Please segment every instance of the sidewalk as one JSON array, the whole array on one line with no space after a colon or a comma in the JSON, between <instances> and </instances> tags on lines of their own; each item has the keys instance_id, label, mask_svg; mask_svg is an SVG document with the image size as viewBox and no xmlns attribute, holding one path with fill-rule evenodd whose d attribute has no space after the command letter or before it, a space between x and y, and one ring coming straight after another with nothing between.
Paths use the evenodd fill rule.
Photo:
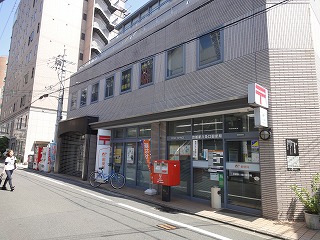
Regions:
<instances>
[{"instance_id":1,"label":"sidewalk","mask_svg":"<svg viewBox=\"0 0 320 240\"><path fill-rule=\"evenodd\" d=\"M105 190L140 200L158 205L163 211L172 211L177 210L203 217L224 223L272 236L282 239L293 240L320 240L320 230L311 230L306 227L304 222L273 221L258 217L247 215L224 209L218 210L214 209L208 204L192 201L187 199L183 199L172 196L170 202L161 201L161 195L156 195L150 196L145 194L144 190L132 188L126 186L121 189L113 189L110 184L102 184L99 188L105 189ZM61 174L47 173L26 169L26 170L35 172L49 177L51 176L57 178L70 180L89 186L88 181L83 181L78 178ZM21 166L20 169L25 168L25 166Z\"/></svg>"}]
</instances>

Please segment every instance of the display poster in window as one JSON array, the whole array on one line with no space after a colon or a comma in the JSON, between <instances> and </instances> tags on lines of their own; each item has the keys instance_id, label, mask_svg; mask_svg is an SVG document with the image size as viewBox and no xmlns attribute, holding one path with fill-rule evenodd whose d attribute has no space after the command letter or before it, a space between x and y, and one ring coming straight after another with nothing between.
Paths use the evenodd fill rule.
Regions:
<instances>
[{"instance_id":1,"label":"display poster in window","mask_svg":"<svg viewBox=\"0 0 320 240\"><path fill-rule=\"evenodd\" d=\"M115 149L114 155L114 159L115 163L120 164L121 164L122 153L122 149L120 148L116 148L118 149Z\"/></svg>"},{"instance_id":2,"label":"display poster in window","mask_svg":"<svg viewBox=\"0 0 320 240\"><path fill-rule=\"evenodd\" d=\"M300 166L299 151L298 139L286 139L286 147L287 163L287 167L289 171L298 171L300 170Z\"/></svg>"},{"instance_id":3,"label":"display poster in window","mask_svg":"<svg viewBox=\"0 0 320 240\"><path fill-rule=\"evenodd\" d=\"M127 154L126 158L127 156L126 162L132 164L134 163L134 148L130 146L127 146Z\"/></svg>"},{"instance_id":4,"label":"display poster in window","mask_svg":"<svg viewBox=\"0 0 320 240\"><path fill-rule=\"evenodd\" d=\"M198 140L194 140L192 141L193 143L193 158L194 160L198 160Z\"/></svg>"}]
</instances>

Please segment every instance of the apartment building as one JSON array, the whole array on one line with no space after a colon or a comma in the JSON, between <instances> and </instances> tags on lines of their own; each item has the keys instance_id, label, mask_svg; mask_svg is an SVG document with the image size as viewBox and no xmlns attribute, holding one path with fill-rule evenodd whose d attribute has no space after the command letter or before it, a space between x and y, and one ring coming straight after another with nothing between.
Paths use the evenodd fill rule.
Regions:
<instances>
[{"instance_id":1,"label":"apartment building","mask_svg":"<svg viewBox=\"0 0 320 240\"><path fill-rule=\"evenodd\" d=\"M70 75L77 71L78 66L89 60L93 56L97 56L106 45L115 32L113 27L124 18L124 1L94 0L74 0L70 1L60 0L55 1L47 0L21 0L16 12L9 55L1 117L1 126L10 139L10 148L14 149L19 159L26 162L29 154L33 154L35 142L48 143L55 139L56 124L66 116L69 79ZM58 106L58 99L63 99L64 104Z\"/></svg>"},{"instance_id":2,"label":"apartment building","mask_svg":"<svg viewBox=\"0 0 320 240\"><path fill-rule=\"evenodd\" d=\"M3 88L5 80L7 65L7 56L0 56L0 106L2 105L3 93L2 95L3 91ZM2 108L0 107L0 112Z\"/></svg>"},{"instance_id":3,"label":"apartment building","mask_svg":"<svg viewBox=\"0 0 320 240\"><path fill-rule=\"evenodd\" d=\"M80 67L70 80L67 120L60 122L57 171L86 178L87 174L95 168L99 154L97 144L105 140L96 135L98 130L110 136L110 160L117 164L126 176L128 186L147 188L150 182L148 167L144 158L142 140L151 139L151 160L161 159L180 160L181 170L181 184L172 188L172 194L176 197L186 197L196 200L210 201L210 188L216 185L221 187L222 207L246 212L272 219L296 219L301 217L302 206L294 202L294 194L290 189L290 185L308 183L314 174L320 171L319 154L320 125L319 102L319 43L320 17L318 4L314 1L306 0L279 1L270 0L152 0L115 27L120 31L101 54ZM263 87L266 116L257 115L257 107L247 100L251 93L248 85ZM69 149L71 153L81 151L81 156L77 159L66 156L61 149ZM77 143L72 146L71 138L77 138ZM258 122L258 116L263 117L264 123Z\"/></svg>"}]
</instances>

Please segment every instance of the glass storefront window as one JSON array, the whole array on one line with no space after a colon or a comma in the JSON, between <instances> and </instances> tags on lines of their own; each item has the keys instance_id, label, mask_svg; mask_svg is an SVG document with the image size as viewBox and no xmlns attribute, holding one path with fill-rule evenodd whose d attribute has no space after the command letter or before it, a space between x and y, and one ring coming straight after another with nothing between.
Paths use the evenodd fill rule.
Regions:
<instances>
[{"instance_id":1,"label":"glass storefront window","mask_svg":"<svg viewBox=\"0 0 320 240\"><path fill-rule=\"evenodd\" d=\"M127 128L127 137L137 137L137 128L135 127L131 127L133 128Z\"/></svg>"},{"instance_id":2,"label":"glass storefront window","mask_svg":"<svg viewBox=\"0 0 320 240\"><path fill-rule=\"evenodd\" d=\"M190 195L191 183L191 170L190 141L172 141L168 143L169 145L169 160L180 160L180 185L172 187L173 191L174 192L183 195Z\"/></svg>"},{"instance_id":3,"label":"glass storefront window","mask_svg":"<svg viewBox=\"0 0 320 240\"><path fill-rule=\"evenodd\" d=\"M114 133L114 137L115 139L124 138L124 130L122 129L115 129L113 133Z\"/></svg>"},{"instance_id":4,"label":"glass storefront window","mask_svg":"<svg viewBox=\"0 0 320 240\"><path fill-rule=\"evenodd\" d=\"M123 143L117 143L113 144L113 161L115 164L115 169L117 169L118 168L121 173L123 173L122 164L123 160L122 162L123 156Z\"/></svg>"},{"instance_id":5,"label":"glass storefront window","mask_svg":"<svg viewBox=\"0 0 320 240\"><path fill-rule=\"evenodd\" d=\"M168 123L168 136L176 136L191 135L191 120L189 119L185 120L183 120L171 122Z\"/></svg>"},{"instance_id":6,"label":"glass storefront window","mask_svg":"<svg viewBox=\"0 0 320 240\"><path fill-rule=\"evenodd\" d=\"M227 115L225 115L225 131L226 133L239 132L246 132L253 131L257 130L254 127L254 116L253 112L249 112L251 113L238 113Z\"/></svg>"},{"instance_id":7,"label":"glass storefront window","mask_svg":"<svg viewBox=\"0 0 320 240\"><path fill-rule=\"evenodd\" d=\"M206 134L222 134L223 132L223 122L222 117L220 114L219 116L215 116L203 118L200 118L194 119L193 130L193 135Z\"/></svg>"},{"instance_id":8,"label":"glass storefront window","mask_svg":"<svg viewBox=\"0 0 320 240\"><path fill-rule=\"evenodd\" d=\"M139 137L151 137L151 125L145 125L147 126L143 126L139 127Z\"/></svg>"},{"instance_id":9,"label":"glass storefront window","mask_svg":"<svg viewBox=\"0 0 320 240\"><path fill-rule=\"evenodd\" d=\"M143 144L141 141L138 145L138 152L137 171L137 186L146 187L148 187L151 182L150 173L146 160L144 154Z\"/></svg>"}]
</instances>

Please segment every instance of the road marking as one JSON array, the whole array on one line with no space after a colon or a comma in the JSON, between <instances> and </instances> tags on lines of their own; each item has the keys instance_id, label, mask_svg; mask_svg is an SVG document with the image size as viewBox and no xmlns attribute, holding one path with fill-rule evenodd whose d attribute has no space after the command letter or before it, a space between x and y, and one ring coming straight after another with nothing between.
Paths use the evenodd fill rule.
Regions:
<instances>
[{"instance_id":1,"label":"road marking","mask_svg":"<svg viewBox=\"0 0 320 240\"><path fill-rule=\"evenodd\" d=\"M125 204L119 203L115 203L118 205L132 210L143 214L146 215L150 216L154 218L159 219L165 222L179 226L185 228L189 229L195 232L201 233L201 234L216 238L220 240L231 240L231 239L214 233L186 224L164 217L148 212Z\"/></svg>"},{"instance_id":2,"label":"road marking","mask_svg":"<svg viewBox=\"0 0 320 240\"><path fill-rule=\"evenodd\" d=\"M173 230L177 229L177 227L172 225L166 224L160 224L158 225L157 226L157 227L167 230Z\"/></svg>"},{"instance_id":3,"label":"road marking","mask_svg":"<svg viewBox=\"0 0 320 240\"><path fill-rule=\"evenodd\" d=\"M201 233L201 234L216 238L220 240L232 240L232 239L213 233L193 226L176 221L171 219L154 214L122 203L117 203L115 204L131 210L144 214L171 224L179 226L184 228L189 229L195 232ZM26 173L43 179L63 186L68 187L73 189L84 193L98 198L107 201L113 201L109 199L104 197L102 197L97 195L86 191L75 188L60 181L54 180L47 177L40 176L36 174L26 172Z\"/></svg>"},{"instance_id":4,"label":"road marking","mask_svg":"<svg viewBox=\"0 0 320 240\"><path fill-rule=\"evenodd\" d=\"M97 195L83 190L78 190L81 192L95 197L106 201L113 202L112 200L107 198L103 197Z\"/></svg>"}]
</instances>

